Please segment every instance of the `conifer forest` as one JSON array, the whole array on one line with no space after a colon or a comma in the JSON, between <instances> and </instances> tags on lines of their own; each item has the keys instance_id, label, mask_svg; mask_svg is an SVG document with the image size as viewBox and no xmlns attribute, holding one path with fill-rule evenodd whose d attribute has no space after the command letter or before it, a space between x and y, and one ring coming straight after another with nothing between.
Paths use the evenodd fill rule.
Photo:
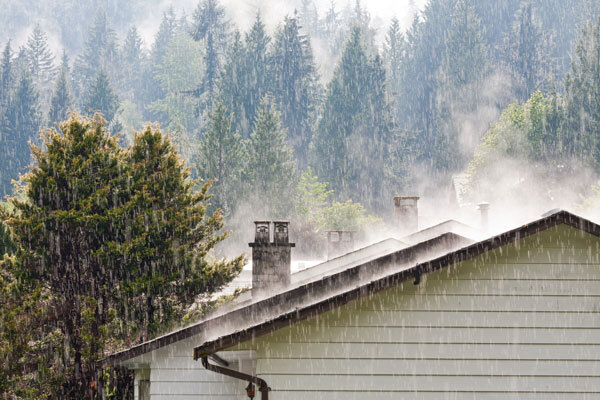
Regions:
<instances>
[{"instance_id":1,"label":"conifer forest","mask_svg":"<svg viewBox=\"0 0 600 400\"><path fill-rule=\"evenodd\" d=\"M289 220L298 254L324 254L323 235L328 229L363 231L375 225L385 226L393 211L393 195L420 195L446 208L451 184L457 175L466 182L461 195L467 203L488 202L531 209L570 206L593 214L600 201L600 0L302 0L70 1L0 0L0 399L133 399L131 372L99 363L109 353L153 338L198 319L223 301L212 296L238 275L248 260L248 233L255 219Z\"/></svg>"}]
</instances>

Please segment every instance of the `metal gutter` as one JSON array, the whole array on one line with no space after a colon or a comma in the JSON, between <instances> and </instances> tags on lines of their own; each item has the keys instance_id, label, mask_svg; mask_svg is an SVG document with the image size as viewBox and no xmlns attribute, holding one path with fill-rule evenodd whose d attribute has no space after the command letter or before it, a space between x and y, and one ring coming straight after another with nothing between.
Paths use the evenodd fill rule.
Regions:
<instances>
[{"instance_id":1,"label":"metal gutter","mask_svg":"<svg viewBox=\"0 0 600 400\"><path fill-rule=\"evenodd\" d=\"M261 394L261 400L268 400L268 392L271 390L266 381L258 377L216 365L210 364L208 360L208 355L203 355L200 357L204 367L210 371L228 376L248 382L246 389L249 398L254 398L254 384L256 384ZM212 354L209 356L213 357L216 355Z\"/></svg>"}]
</instances>

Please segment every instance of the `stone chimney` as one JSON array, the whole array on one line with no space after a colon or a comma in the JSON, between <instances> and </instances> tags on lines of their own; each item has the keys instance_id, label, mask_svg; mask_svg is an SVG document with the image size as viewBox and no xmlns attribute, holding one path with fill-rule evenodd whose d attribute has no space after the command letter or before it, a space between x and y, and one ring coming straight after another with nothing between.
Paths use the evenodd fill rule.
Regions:
<instances>
[{"instance_id":1,"label":"stone chimney","mask_svg":"<svg viewBox=\"0 0 600 400\"><path fill-rule=\"evenodd\" d=\"M478 209L480 212L481 220L480 224L482 231L487 232L489 228L489 210L490 204L486 202L482 202L478 204Z\"/></svg>"},{"instance_id":2,"label":"stone chimney","mask_svg":"<svg viewBox=\"0 0 600 400\"><path fill-rule=\"evenodd\" d=\"M289 222L285 221L276 221L273 223L274 227L273 241L270 240L270 221L255 221L255 241L248 244L252 249L252 295L259 295L268 291L280 289L290 284L291 268L291 249L295 244L289 242Z\"/></svg>"},{"instance_id":3,"label":"stone chimney","mask_svg":"<svg viewBox=\"0 0 600 400\"><path fill-rule=\"evenodd\" d=\"M332 230L327 232L327 258L328 260L350 252L354 250L354 237L355 231Z\"/></svg>"},{"instance_id":4,"label":"stone chimney","mask_svg":"<svg viewBox=\"0 0 600 400\"><path fill-rule=\"evenodd\" d=\"M419 196L394 196L394 202L395 208L394 213L396 221L396 224L401 234L410 234L418 231L418 204Z\"/></svg>"}]
</instances>

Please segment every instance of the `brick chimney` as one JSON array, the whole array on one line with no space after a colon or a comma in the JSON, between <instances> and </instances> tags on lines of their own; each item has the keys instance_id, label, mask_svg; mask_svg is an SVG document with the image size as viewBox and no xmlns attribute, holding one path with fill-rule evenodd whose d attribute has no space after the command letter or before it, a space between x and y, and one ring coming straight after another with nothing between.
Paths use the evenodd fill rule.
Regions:
<instances>
[{"instance_id":1,"label":"brick chimney","mask_svg":"<svg viewBox=\"0 0 600 400\"><path fill-rule=\"evenodd\" d=\"M248 244L252 249L252 294L256 295L288 286L290 284L291 266L291 249L295 244L289 242L289 222L285 221L276 221L273 223L274 227L273 241L270 240L270 233L271 221L255 221L255 241Z\"/></svg>"},{"instance_id":2,"label":"brick chimney","mask_svg":"<svg viewBox=\"0 0 600 400\"><path fill-rule=\"evenodd\" d=\"M332 230L327 232L327 256L328 260L339 256L345 254L354 250L354 231Z\"/></svg>"},{"instance_id":3,"label":"brick chimney","mask_svg":"<svg viewBox=\"0 0 600 400\"><path fill-rule=\"evenodd\" d=\"M395 208L394 213L396 221L396 224L401 234L410 234L418 231L418 204L419 196L394 196L394 202Z\"/></svg>"}]
</instances>

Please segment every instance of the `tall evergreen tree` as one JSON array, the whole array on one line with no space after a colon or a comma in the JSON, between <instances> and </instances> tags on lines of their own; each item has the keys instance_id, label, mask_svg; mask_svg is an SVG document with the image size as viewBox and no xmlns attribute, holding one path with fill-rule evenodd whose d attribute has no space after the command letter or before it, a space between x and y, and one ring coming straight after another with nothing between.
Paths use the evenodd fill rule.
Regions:
<instances>
[{"instance_id":1,"label":"tall evergreen tree","mask_svg":"<svg viewBox=\"0 0 600 400\"><path fill-rule=\"evenodd\" d=\"M70 81L69 61L66 52L63 52L62 62L59 71L58 76L56 80L54 92L50 104L50 109L48 115L48 120L49 124L54 124L67 119L67 112L71 109L73 102L69 81Z\"/></svg>"},{"instance_id":2,"label":"tall evergreen tree","mask_svg":"<svg viewBox=\"0 0 600 400\"><path fill-rule=\"evenodd\" d=\"M143 41L138 32L136 27L132 26L128 31L121 51L122 73L122 77L123 83L122 90L130 101L140 105L142 104L143 78L142 72L146 61L146 55L143 46Z\"/></svg>"},{"instance_id":3,"label":"tall evergreen tree","mask_svg":"<svg viewBox=\"0 0 600 400\"><path fill-rule=\"evenodd\" d=\"M561 142L566 151L579 160L590 161L594 162L596 168L600 168L600 22L600 17L595 24L589 23L584 27L577 45L571 69L565 80L565 117L561 129Z\"/></svg>"},{"instance_id":4,"label":"tall evergreen tree","mask_svg":"<svg viewBox=\"0 0 600 400\"><path fill-rule=\"evenodd\" d=\"M244 48L240 33L237 31L232 35L232 39L227 54L226 61L220 75L218 83L219 96L221 101L232 116L233 129L242 133L242 128L245 124L244 120L243 103L243 98L245 91L243 76L244 72Z\"/></svg>"},{"instance_id":5,"label":"tall evergreen tree","mask_svg":"<svg viewBox=\"0 0 600 400\"><path fill-rule=\"evenodd\" d=\"M243 262L241 257L228 261L209 262L205 255L226 236L218 233L223 225L221 214L206 215L209 184L194 192L195 184L168 139L157 130L149 128L135 135L133 144L127 149L120 149L116 138L107 134L103 119L85 120L74 117L61 125L62 134L52 130L45 134L43 147L34 148L35 166L26 177L24 199L11 198L13 211L1 213L12 232L18 251L16 255L0 265L2 277L19 276L7 286L2 278L0 318L5 322L17 311L25 312L29 325L19 321L13 331L27 339L24 343L20 340L16 360L3 344L7 335L1 330L0 354L20 366L8 372L21 380L50 381L52 389L48 397L90 400L105 397L105 375L99 369L99 361L107 347L107 341L145 339L155 336L163 328L180 321L199 297L216 291L240 270ZM6 289L11 287L28 308L10 304L11 309L5 312ZM8 381L2 368L0 388ZM27 290L15 290L26 284L33 288Z\"/></svg>"},{"instance_id":6,"label":"tall evergreen tree","mask_svg":"<svg viewBox=\"0 0 600 400\"><path fill-rule=\"evenodd\" d=\"M4 125L0 130L2 134L0 149L2 162L0 175L1 197L12 192L11 179L17 179L20 174L25 172L25 168L30 162L30 155L29 142L35 140L38 135L42 121L39 105L38 93L28 72L24 70L13 95L8 104L4 120Z\"/></svg>"},{"instance_id":7,"label":"tall evergreen tree","mask_svg":"<svg viewBox=\"0 0 600 400\"><path fill-rule=\"evenodd\" d=\"M55 74L54 57L48 45L46 35L41 28L37 23L27 41L25 48L31 76L38 87L43 87L50 83L54 78Z\"/></svg>"},{"instance_id":8,"label":"tall evergreen tree","mask_svg":"<svg viewBox=\"0 0 600 400\"><path fill-rule=\"evenodd\" d=\"M87 91L97 77L99 70L103 70L114 79L118 75L119 67L117 64L117 56L116 37L115 33L111 27L106 14L103 9L99 9L96 14L87 34L84 51L77 59L74 66L74 73L78 87L76 91L79 98L82 98L81 94Z\"/></svg>"},{"instance_id":9,"label":"tall evergreen tree","mask_svg":"<svg viewBox=\"0 0 600 400\"><path fill-rule=\"evenodd\" d=\"M2 58L0 61L0 104L5 109L6 105L6 101L8 100L10 92L13 82L13 53L11 47L11 42L9 39L2 53Z\"/></svg>"},{"instance_id":10,"label":"tall evergreen tree","mask_svg":"<svg viewBox=\"0 0 600 400\"><path fill-rule=\"evenodd\" d=\"M385 87L385 71L379 57L370 58L367 54L362 41L360 29L355 28L346 44L332 81L328 85L323 111L313 143L312 161L318 174L332 184L332 188L341 196L365 202L371 207L378 207L385 197L388 176L386 162L390 149L391 120L387 103Z\"/></svg>"},{"instance_id":11,"label":"tall evergreen tree","mask_svg":"<svg viewBox=\"0 0 600 400\"><path fill-rule=\"evenodd\" d=\"M114 92L110 84L109 78L104 70L100 70L97 75L94 82L91 85L87 93L84 105L84 109L88 114L92 114L99 111L110 124L119 106L117 95Z\"/></svg>"},{"instance_id":12,"label":"tall evergreen tree","mask_svg":"<svg viewBox=\"0 0 600 400\"><path fill-rule=\"evenodd\" d=\"M300 34L300 28L295 18L286 17L283 27L276 35L272 51L270 55L271 81L272 94L280 112L283 125L287 130L288 138L294 149L301 168L305 166L307 162L308 149L311 138L316 115L316 111L319 92L318 79L309 40L305 36Z\"/></svg>"},{"instance_id":13,"label":"tall evergreen tree","mask_svg":"<svg viewBox=\"0 0 600 400\"><path fill-rule=\"evenodd\" d=\"M532 3L528 1L521 6L516 15L512 30L505 45L505 57L508 68L512 75L517 99L521 102L526 101L532 93L538 90L543 90L548 81L550 73L550 54L547 50L545 40L542 34L541 28L535 18Z\"/></svg>"},{"instance_id":14,"label":"tall evergreen tree","mask_svg":"<svg viewBox=\"0 0 600 400\"><path fill-rule=\"evenodd\" d=\"M144 71L145 91L143 104L148 104L165 97L166 93L159 81L156 77L159 73L159 66L162 65L164 57L166 56L170 42L176 34L178 25L175 13L171 6L163 15L159 27L158 31L154 38L154 42L150 54L150 62L148 66ZM160 119L159 113L152 112L150 108L146 108L146 117L151 120L155 121Z\"/></svg>"},{"instance_id":15,"label":"tall evergreen tree","mask_svg":"<svg viewBox=\"0 0 600 400\"><path fill-rule=\"evenodd\" d=\"M291 149L287 143L285 129L281 128L280 117L269 98L265 97L261 102L247 147L248 159L243 178L245 186L245 193L249 193L258 208L256 212L277 217L286 217L291 203L292 189L295 183L295 165Z\"/></svg>"},{"instance_id":16,"label":"tall evergreen tree","mask_svg":"<svg viewBox=\"0 0 600 400\"><path fill-rule=\"evenodd\" d=\"M383 47L383 58L389 73L388 79L390 89L393 95L400 95L401 85L402 62L406 56L406 44L404 36L401 30L400 24L398 18L393 18L386 35Z\"/></svg>"},{"instance_id":17,"label":"tall evergreen tree","mask_svg":"<svg viewBox=\"0 0 600 400\"><path fill-rule=\"evenodd\" d=\"M209 117L209 126L202 138L198 162L198 175L204 179L214 179L215 182L212 187L213 197L212 204L214 208L220 208L229 213L236 209L236 201L240 196L241 176L245 160L244 144L238 132L232 129L232 118L223 104L219 102Z\"/></svg>"},{"instance_id":18,"label":"tall evergreen tree","mask_svg":"<svg viewBox=\"0 0 600 400\"><path fill-rule=\"evenodd\" d=\"M242 132L248 135L250 127L254 123L257 111L263 98L268 92L269 81L267 61L267 49L270 42L270 37L266 34L265 26L259 14L257 14L255 21L252 27L245 37L244 58L244 68L242 72L242 81L244 85L245 92L243 98L243 103L244 119L242 127Z\"/></svg>"}]
</instances>

